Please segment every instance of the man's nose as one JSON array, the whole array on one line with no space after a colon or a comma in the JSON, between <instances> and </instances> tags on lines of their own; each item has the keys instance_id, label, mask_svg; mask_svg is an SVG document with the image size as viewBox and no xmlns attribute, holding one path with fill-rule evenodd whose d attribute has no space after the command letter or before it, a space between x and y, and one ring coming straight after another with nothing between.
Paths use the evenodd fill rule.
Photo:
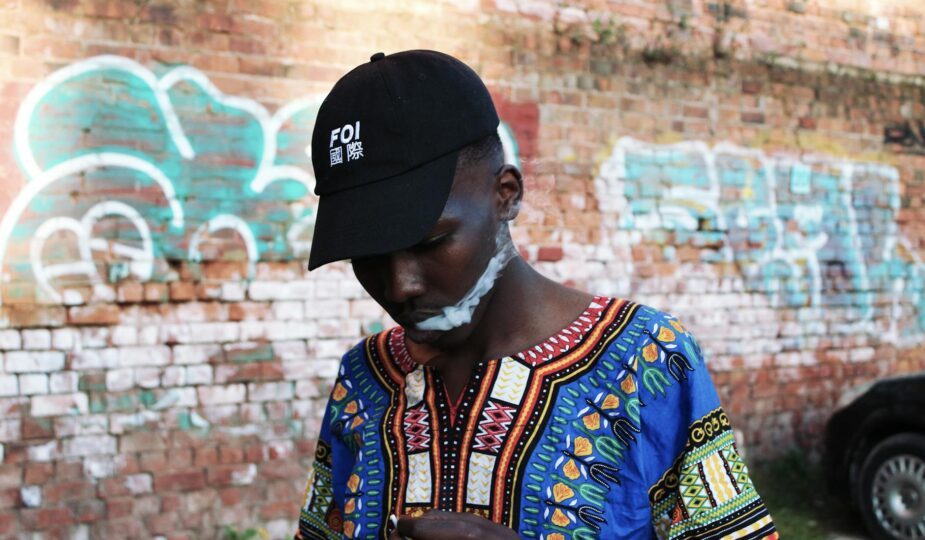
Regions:
<instances>
[{"instance_id":1,"label":"man's nose","mask_svg":"<svg viewBox=\"0 0 925 540\"><path fill-rule=\"evenodd\" d=\"M398 251L390 255L389 268L390 273L388 287L386 293L387 299L391 302L400 304L424 293L425 289L419 261L414 255L405 251Z\"/></svg>"}]
</instances>

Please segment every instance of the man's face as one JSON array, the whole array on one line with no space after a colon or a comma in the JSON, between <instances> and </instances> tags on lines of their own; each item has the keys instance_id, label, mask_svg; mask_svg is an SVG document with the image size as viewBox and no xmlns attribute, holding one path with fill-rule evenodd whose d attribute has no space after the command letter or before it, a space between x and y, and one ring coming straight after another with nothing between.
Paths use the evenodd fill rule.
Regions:
<instances>
[{"instance_id":1,"label":"man's face","mask_svg":"<svg viewBox=\"0 0 925 540\"><path fill-rule=\"evenodd\" d=\"M472 322L448 331L416 329L415 324L441 314L441 309L459 301L475 284L495 252L495 238L500 224L498 199L494 171L484 163L476 163L466 167L458 167L446 205L436 224L421 242L409 248L381 255L352 259L352 265L355 275L365 289L406 332L407 336L413 341L439 347L450 347L466 338L480 315L483 304L476 309Z\"/></svg>"}]
</instances>

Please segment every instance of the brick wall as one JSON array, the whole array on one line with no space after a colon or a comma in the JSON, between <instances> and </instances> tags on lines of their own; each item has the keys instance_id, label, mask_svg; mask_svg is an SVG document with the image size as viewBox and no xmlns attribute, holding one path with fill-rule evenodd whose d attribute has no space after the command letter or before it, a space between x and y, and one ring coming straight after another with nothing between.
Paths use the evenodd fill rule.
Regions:
<instances>
[{"instance_id":1,"label":"brick wall","mask_svg":"<svg viewBox=\"0 0 925 540\"><path fill-rule=\"evenodd\" d=\"M677 313L698 335L727 408L754 458L774 457L794 447L816 451L821 427L844 388L877 376L923 369L925 213L925 11L914 2L764 2L686 0L576 3L566 8L551 0L463 0L455 2L252 2L16 0L0 4L0 209L0 538L38 531L48 538L213 537L224 527L264 526L275 539L292 532L320 414L341 353L361 337L390 324L342 264L305 272L314 205L309 160L305 152L319 98L341 74L377 51L437 48L461 57L482 73L500 106L507 152L527 173L527 203L513 233L524 254L549 276L597 292L629 297Z\"/></svg>"}]
</instances>

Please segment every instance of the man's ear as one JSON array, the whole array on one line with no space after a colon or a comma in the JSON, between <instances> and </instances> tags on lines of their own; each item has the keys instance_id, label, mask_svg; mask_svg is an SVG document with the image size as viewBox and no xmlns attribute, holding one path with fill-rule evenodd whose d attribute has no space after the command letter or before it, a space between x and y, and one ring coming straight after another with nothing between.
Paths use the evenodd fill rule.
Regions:
<instances>
[{"instance_id":1,"label":"man's ear","mask_svg":"<svg viewBox=\"0 0 925 540\"><path fill-rule=\"evenodd\" d=\"M519 213L520 207L523 197L524 189L522 175L517 167L509 164L504 164L498 171L495 176L498 200L499 218L505 221L512 221Z\"/></svg>"}]
</instances>

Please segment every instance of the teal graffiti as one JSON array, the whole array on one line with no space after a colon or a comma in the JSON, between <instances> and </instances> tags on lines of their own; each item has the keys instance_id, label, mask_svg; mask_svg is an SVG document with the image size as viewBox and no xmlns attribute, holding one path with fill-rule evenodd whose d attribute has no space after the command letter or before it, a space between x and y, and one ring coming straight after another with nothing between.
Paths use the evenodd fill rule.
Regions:
<instances>
[{"instance_id":1,"label":"teal graffiti","mask_svg":"<svg viewBox=\"0 0 925 540\"><path fill-rule=\"evenodd\" d=\"M925 296L923 292L923 264L918 254L899 229L897 221L900 205L898 172L893 166L823 157L802 158L783 154L775 155L727 143L710 146L697 141L660 145L622 138L603 167L597 182L602 209L618 214L617 229L642 236L629 237L662 245L665 259L675 260L679 245L696 246L702 263L733 263L739 271L745 291L766 294L774 307L814 307L845 310L852 330L876 331L895 341L913 342L925 329Z\"/></svg>"},{"instance_id":2,"label":"teal graffiti","mask_svg":"<svg viewBox=\"0 0 925 540\"><path fill-rule=\"evenodd\" d=\"M0 269L9 283L35 282L42 297L64 302L71 285L105 286L107 282L128 278L144 281L168 279L172 272L169 261L199 262L213 259L248 262L251 272L256 261L288 260L307 257L314 221L315 198L309 144L320 97L311 96L288 102L272 113L253 99L223 94L204 74L186 65L152 70L125 57L103 56L83 60L59 70L34 87L21 104L16 120L14 150L27 181L0 222ZM517 162L516 142L506 125L499 128L509 161Z\"/></svg>"}]
</instances>

